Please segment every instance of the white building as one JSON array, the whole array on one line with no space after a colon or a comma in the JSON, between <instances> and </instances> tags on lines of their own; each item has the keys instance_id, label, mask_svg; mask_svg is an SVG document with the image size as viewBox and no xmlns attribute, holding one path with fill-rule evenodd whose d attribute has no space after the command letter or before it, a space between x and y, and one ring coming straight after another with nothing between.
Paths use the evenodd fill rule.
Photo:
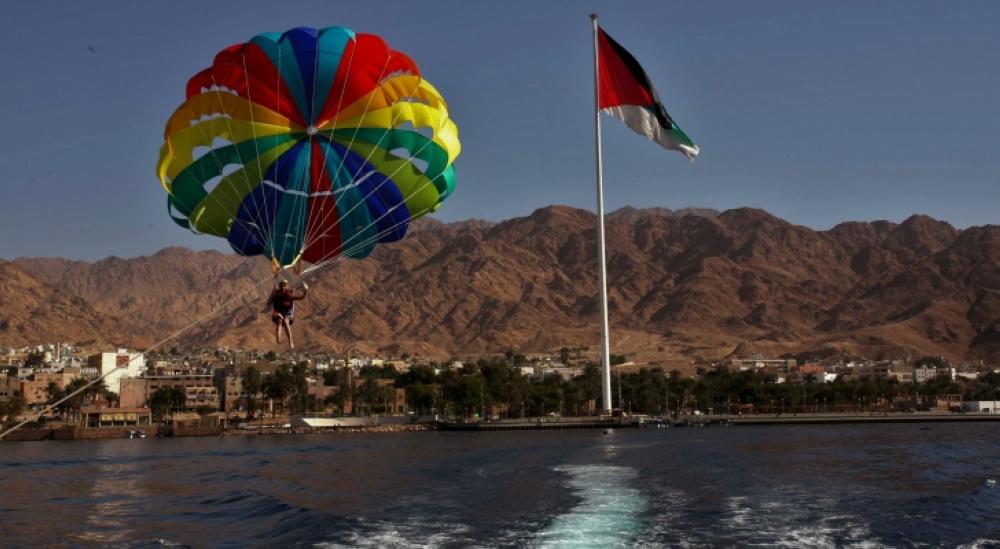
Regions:
<instances>
[{"instance_id":1,"label":"white building","mask_svg":"<svg viewBox=\"0 0 1000 549\"><path fill-rule=\"evenodd\" d=\"M92 355L88 359L88 366L97 369L97 376L103 376L108 389L121 395L121 379L125 377L139 377L146 370L144 357L142 353L130 352L126 349L119 349L115 352L109 352Z\"/></svg>"},{"instance_id":2,"label":"white building","mask_svg":"<svg viewBox=\"0 0 1000 549\"><path fill-rule=\"evenodd\" d=\"M769 359L754 357L755 358L733 359L730 362L730 368L733 370L743 371L769 369L779 374L787 374L795 369L797 365L797 359Z\"/></svg>"},{"instance_id":3,"label":"white building","mask_svg":"<svg viewBox=\"0 0 1000 549\"><path fill-rule=\"evenodd\" d=\"M554 376L556 375L560 376L566 381L579 376L583 374L583 368L559 367L546 367L539 370L542 377Z\"/></svg>"},{"instance_id":4,"label":"white building","mask_svg":"<svg viewBox=\"0 0 1000 549\"><path fill-rule=\"evenodd\" d=\"M1000 414L1000 401L962 401L962 411L968 413Z\"/></svg>"}]
</instances>

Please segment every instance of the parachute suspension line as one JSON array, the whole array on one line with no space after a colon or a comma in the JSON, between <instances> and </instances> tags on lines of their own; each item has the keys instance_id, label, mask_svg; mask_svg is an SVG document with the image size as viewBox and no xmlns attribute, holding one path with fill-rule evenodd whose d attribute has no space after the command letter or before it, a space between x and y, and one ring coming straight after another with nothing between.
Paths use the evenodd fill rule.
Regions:
<instances>
[{"instance_id":1,"label":"parachute suspension line","mask_svg":"<svg viewBox=\"0 0 1000 549\"><path fill-rule=\"evenodd\" d=\"M338 252L326 257L320 262L318 262L303 270L299 276L304 279L308 275L317 272L330 265L349 258L350 254L357 250L362 249L372 243L377 241L383 236L390 233L403 224L408 222L408 219L403 221L397 222L383 230L376 233L348 248L343 248ZM418 216L430 210L430 208L426 208L417 213Z\"/></svg>"},{"instance_id":2,"label":"parachute suspension line","mask_svg":"<svg viewBox=\"0 0 1000 549\"><path fill-rule=\"evenodd\" d=\"M221 177L224 177L223 172L225 166L212 145L212 141L214 140L204 128L200 128L200 124L195 124L195 127L199 127L202 136L209 140L209 152L205 154L211 154L215 164L219 171ZM219 87L213 75L212 81L215 88L215 93L223 112L227 127L232 134L232 127L224 107ZM224 206L223 202L211 192L206 192L206 198L211 198L217 205ZM221 227L213 226L219 233L224 235L228 233L229 227ZM240 152L238 147L235 148L240 158L240 163L245 167L246 165L245 160ZM186 102L185 105L191 117L195 116L194 112ZM232 197L238 201L242 198L237 195L227 193L227 198ZM249 178L244 169L244 176L248 186L250 186ZM233 248L230 245L230 250L219 249L227 253ZM192 228L193 233L201 234L193 228ZM256 129L252 126L255 135L256 137ZM232 144L236 146L237 142Z\"/></svg>"},{"instance_id":3,"label":"parachute suspension line","mask_svg":"<svg viewBox=\"0 0 1000 549\"><path fill-rule=\"evenodd\" d=\"M218 156L212 144L213 139L206 129L202 127L200 123L196 123L193 127L198 128L204 138L209 141L209 150L206 154L210 154L214 162L218 169L220 174L222 174L224 167L224 165ZM222 204L218 197L212 195L212 193L206 191L206 197L210 197L219 204ZM185 105L191 117L195 117L195 114L189 104L185 103ZM197 234L204 234L197 231L192 225L191 230ZM190 207L193 214L193 210L196 204L192 204ZM220 229L217 227L211 227L214 229ZM225 232L224 230L219 232Z\"/></svg>"},{"instance_id":4,"label":"parachute suspension line","mask_svg":"<svg viewBox=\"0 0 1000 549\"><path fill-rule=\"evenodd\" d=\"M353 131L351 139L348 144L347 150L351 149L362 124L363 116L360 116L357 124ZM392 57L389 53L379 75L378 82L382 81L389 66ZM332 178L334 181L339 175L341 170L346 163L346 159L342 157L335 173ZM374 90L369 95L368 99L362 112L365 113L369 112L369 108L375 95ZM383 132L383 137L388 134L395 119ZM339 119L339 111L337 117L335 121Z\"/></svg>"},{"instance_id":5,"label":"parachute suspension line","mask_svg":"<svg viewBox=\"0 0 1000 549\"><path fill-rule=\"evenodd\" d=\"M309 234L319 230L318 228L323 226L336 209L336 195L334 195L334 200L335 206L329 212L325 212L321 219L312 225L317 228L306 232L303 250L305 250L319 238L327 233ZM341 103L345 92L348 79L345 76L338 102L337 112L331 125L335 125L339 119ZM331 193L340 173L341 169L346 162L346 158L342 156L336 172L330 177ZM337 220L330 229L339 228L340 220L349 215L364 199L353 206L349 211L337 216ZM353 145L356 136L361 127L363 116L359 118L358 123L354 130L351 140L346 149L350 150ZM382 81L391 60L391 52L387 57L379 75L378 82ZM367 113L375 94L373 91L369 96L363 112ZM324 173L327 168L326 162L327 156L324 151L320 173ZM395 117L388 127L384 131L382 137L386 136L395 122ZM354 48L349 62L353 62L354 51L358 48ZM349 74L350 66L345 74ZM370 160L370 156L366 161Z\"/></svg>"},{"instance_id":6,"label":"parachute suspension line","mask_svg":"<svg viewBox=\"0 0 1000 549\"><path fill-rule=\"evenodd\" d=\"M314 126L315 122L317 86L319 72L320 50L319 46L320 40L320 31L317 31L316 39L314 42L314 58L312 92L310 99L309 112L306 119L307 125L307 134L308 132L308 126Z\"/></svg>"},{"instance_id":7,"label":"parachute suspension line","mask_svg":"<svg viewBox=\"0 0 1000 549\"><path fill-rule=\"evenodd\" d=\"M383 236L392 232L399 226L407 222L409 220L398 222L387 228L353 245L349 248L343 249L340 252L311 265L302 272L302 277L321 271L341 261L348 259L350 254L357 250L362 249L372 243L377 241ZM418 216L430 210L430 208L426 208L417 213Z\"/></svg>"},{"instance_id":8,"label":"parachute suspension line","mask_svg":"<svg viewBox=\"0 0 1000 549\"><path fill-rule=\"evenodd\" d=\"M239 292L210 311L192 321L144 350L144 354L148 353L175 339L186 331L210 318L214 315L251 291L255 291L266 282L271 281L270 276L256 283L243 292ZM12 432L35 420L65 402L105 379L113 373L129 366L137 357L131 359L123 366L119 366L92 380L75 391L51 404L27 419L0 433L0 440Z\"/></svg>"},{"instance_id":9,"label":"parachute suspension line","mask_svg":"<svg viewBox=\"0 0 1000 549\"><path fill-rule=\"evenodd\" d=\"M341 220L349 215L364 203L385 184L390 180L393 174L398 173L398 168L392 174L372 188L372 190L352 206L349 210L338 216L337 220L332 224L331 228L335 228L339 227ZM316 231L312 231L306 235L306 242L304 249L309 247L313 243L328 233L316 233ZM401 113L397 113L390 123L390 127L385 129L379 141L389 133ZM313 226L321 227L332 214L332 212L328 212ZM365 158L365 163L369 162L374 154L379 148L374 145ZM331 191L333 191L332 184L337 179L335 175L331 180ZM342 167L346 159L342 158L340 163ZM352 175L352 180L357 177L357 173ZM348 150L353 144L353 138L349 145ZM337 175L340 173L340 167L338 167ZM324 153L324 164L326 160L326 156ZM372 225L370 224L365 227L366 229ZM354 130L357 132L360 126Z\"/></svg>"},{"instance_id":10,"label":"parachute suspension line","mask_svg":"<svg viewBox=\"0 0 1000 549\"><path fill-rule=\"evenodd\" d=\"M274 257L275 253L274 246L276 240L274 221L277 216L279 200L275 199L272 202L269 220L271 220L271 225L269 231L271 238L271 247L264 250L270 257L274 276L276 278L280 269L278 262ZM276 75L276 80L277 104L280 110L281 100L281 91L283 78L282 65L284 56L280 40L278 41L278 59ZM289 98L294 105L294 97ZM265 199L265 211L267 206Z\"/></svg>"},{"instance_id":11,"label":"parachute suspension line","mask_svg":"<svg viewBox=\"0 0 1000 549\"><path fill-rule=\"evenodd\" d=\"M406 200L422 191L428 185L433 182L429 179L427 180L410 193L404 197L400 203L386 210L387 211L364 227L367 228L377 224L377 223L394 212L397 208L405 206ZM421 215L432 209L432 207L428 207L415 214L411 212L409 219L394 224L391 228L392 230L412 219L418 218ZM365 199L387 182L401 169L405 166L405 163L391 173L387 175L383 182L378 185ZM358 232L341 244L341 249L347 243L363 233ZM388 230L379 233L379 238L385 234L388 234ZM322 264L325 258L316 263ZM358 202L360 205L364 200ZM357 207L357 203L353 209Z\"/></svg>"},{"instance_id":12,"label":"parachute suspension line","mask_svg":"<svg viewBox=\"0 0 1000 549\"><path fill-rule=\"evenodd\" d=\"M221 89L213 73L212 80L215 94L220 106L228 130L233 134L232 126L221 95ZM209 150L218 169L221 177L225 177L223 173L225 165L220 160L210 140ZM255 148L258 154L256 158L259 162L259 151L253 109L252 105L249 110L251 118L251 127ZM247 165L236 142L232 142L243 168L243 176L249 188L251 183L245 169ZM250 88L248 75L246 71L246 65L245 52L241 52L243 64L245 81L247 88L247 100L252 103L250 96ZM205 196L213 198L218 205L224 205L221 201L209 191ZM230 227L213 227L223 234L228 234ZM242 198L237 194L227 194L227 198L233 198L240 202ZM202 128L202 136L207 139L212 137ZM186 103L189 114L193 117L194 113L190 106ZM254 209L260 211L251 193L251 198L255 202Z\"/></svg>"},{"instance_id":13,"label":"parachute suspension line","mask_svg":"<svg viewBox=\"0 0 1000 549\"><path fill-rule=\"evenodd\" d=\"M340 216L333 225L333 227L339 226L341 220L352 212L380 189L386 183L390 180L402 169L407 165L403 164L390 174L388 174L384 180L376 186L347 212ZM406 196L400 204L390 209L376 220L365 227L366 229L378 221L382 219L401 205L408 199L423 190L431 180L429 178L428 181L420 185L417 189ZM396 122L401 112L395 115L390 123L383 133L379 140L393 130ZM361 125L361 120L356 127L347 148L350 149L355 140ZM411 155L411 158L419 154L428 146L432 143L432 140L427 140L416 152ZM373 144L372 150L366 155L365 162L369 162L378 149L377 145ZM388 66L389 60L388 58L380 76L380 81L386 69ZM366 113L371 102L374 97L372 93L365 108ZM337 173L338 175L340 170L344 165L345 161L342 157ZM315 239L310 239L304 248L308 247ZM413 219L420 216L411 214L409 219ZM313 235L316 239L324 235ZM434 128L435 133L442 128ZM421 214L429 210L429 208L424 210ZM328 212L324 218L328 217L330 215ZM321 221L317 226L323 226ZM395 227L401 224L396 224ZM325 154L324 161L325 163Z\"/></svg>"},{"instance_id":14,"label":"parachute suspension line","mask_svg":"<svg viewBox=\"0 0 1000 549\"><path fill-rule=\"evenodd\" d=\"M310 96L309 112L306 114L307 136L311 153L313 149L313 139L319 140L319 136L315 135L317 85L319 78L320 47L320 36L318 31L314 44L314 56L312 86L312 92ZM296 260L296 264L300 278L302 277L301 257L309 247L310 232L314 231L314 223L309 221L309 214L312 197L308 197L305 209L305 217L306 231L303 237L303 243ZM322 164L318 177L321 183L326 161L326 154L321 147L317 147L320 151L323 158ZM336 199L332 192L332 181L330 185L331 196L334 204L333 208L336 209ZM341 90L341 98L346 88L347 79L346 75ZM310 158L311 163L316 163L316 159ZM352 51L351 59L353 58L355 47Z\"/></svg>"},{"instance_id":15,"label":"parachute suspension line","mask_svg":"<svg viewBox=\"0 0 1000 549\"><path fill-rule=\"evenodd\" d=\"M296 227L301 224L305 224L305 231L308 232L309 222L310 189L306 188L306 197L302 198L293 194L293 204L298 204L300 200L303 201L302 207L293 208L288 227ZM314 161L311 157L312 151L312 140L315 136L307 130L307 136L306 138L310 156L310 164ZM281 268L274 256L274 249L272 245L272 266L276 278ZM297 264L307 246L301 245L299 250L297 250L293 261ZM312 127L311 112L307 113L301 113L307 125ZM313 89L315 93L315 83L318 79L315 73L315 68L318 68L318 55L314 62ZM283 49L279 43L279 74L281 74L280 65L283 59ZM288 190L276 181L275 181L276 186L282 187L283 192ZM306 241L306 235L303 233L302 241ZM317 36L316 45L318 53L318 34ZM271 217L272 221L276 218L276 214ZM288 198L287 194L282 200L283 201ZM277 209L277 201L275 201L275 209ZM274 226L272 224L272 236ZM284 250L284 244L282 244L282 250ZM299 70L297 66L295 70Z\"/></svg>"},{"instance_id":16,"label":"parachute suspension line","mask_svg":"<svg viewBox=\"0 0 1000 549\"><path fill-rule=\"evenodd\" d=\"M213 82L215 85L215 94L220 106L228 130L233 134L232 125L221 96L221 90L213 75ZM251 130L253 134L253 140L257 156L253 160L259 164L260 158L259 147L257 141L256 125L252 105L249 110L251 118ZM246 169L248 166L245 159L237 146L236 151L240 161L243 178L249 190L252 185L249 175ZM251 199L254 208L256 212L260 212L260 206L258 205L252 189L247 194ZM244 69L245 80L247 88L248 101L252 103L250 96L250 90L249 77ZM234 195L230 195L238 202L242 202L245 197L240 197L237 191ZM244 68L246 67L245 56L245 52L241 52L243 57L243 62ZM225 227L224 233L228 235L228 233L231 227Z\"/></svg>"},{"instance_id":17,"label":"parachute suspension line","mask_svg":"<svg viewBox=\"0 0 1000 549\"><path fill-rule=\"evenodd\" d=\"M405 205L406 200L422 191L428 185L432 183L431 179L425 177L426 181L420 185L409 194L398 204L389 209L377 219L373 221L366 228L378 223L382 219L393 212L397 208ZM431 210L433 206L424 209L416 214L411 213L408 220L399 222L393 225L390 229L394 230L398 226ZM379 184L379 187L391 179L399 170L404 168L407 164L402 164L397 169L387 176L383 182ZM359 232L340 245L343 251L343 245L357 237L362 233ZM428 141L418 149L416 153L417 155L427 146L432 142ZM311 266L307 271L324 262L325 258ZM342 250L339 255L344 255ZM382 232L387 234L388 230ZM381 232L378 237L381 238ZM369 195L375 192L374 190Z\"/></svg>"},{"instance_id":18,"label":"parachute suspension line","mask_svg":"<svg viewBox=\"0 0 1000 549\"><path fill-rule=\"evenodd\" d=\"M351 73L351 69L357 48L353 47L351 52L346 69L344 72L345 77L338 95L337 106L332 125L336 124L340 117L343 98L345 94L348 81L348 77ZM326 170L326 154L324 154L321 166L321 174ZM357 43L357 37L355 36L350 39ZM331 177L331 193L334 181ZM308 233L305 238L308 242ZM314 86L317 79L314 78ZM318 55L317 57L317 65L318 63ZM304 249L309 246L304 246ZM321 221L325 222L325 219Z\"/></svg>"},{"instance_id":19,"label":"parachute suspension line","mask_svg":"<svg viewBox=\"0 0 1000 549\"><path fill-rule=\"evenodd\" d=\"M260 166L260 156L261 154L256 129L256 125L251 88L249 80L249 73L246 58L246 45L241 50L241 60L247 93L247 100L251 105L250 109L251 127L255 151L255 160L258 164L259 168L260 181L257 185L263 185L264 175L264 166ZM255 212L258 217L262 209L254 195L254 188L248 194L251 198ZM270 232L258 231L258 234L263 237L264 241L265 249L271 247L271 236ZM248 188L252 185L249 180L249 175L244 171Z\"/></svg>"},{"instance_id":20,"label":"parachute suspension line","mask_svg":"<svg viewBox=\"0 0 1000 549\"><path fill-rule=\"evenodd\" d=\"M207 241L211 243L210 246L216 251L227 254L233 251L231 246L227 247L222 246L220 241L213 238ZM222 169L222 165L213 149L211 152L205 154L211 154L221 173ZM222 204L219 198L209 193L205 197L210 197L214 200L216 204ZM204 234L196 230L192 227L191 231L195 234L203 235ZM203 134L207 137L207 134L202 130ZM193 115L193 110L192 112L188 106L189 111ZM224 227L221 232L225 233Z\"/></svg>"},{"instance_id":21,"label":"parachute suspension line","mask_svg":"<svg viewBox=\"0 0 1000 549\"><path fill-rule=\"evenodd\" d=\"M426 181L420 185L404 198L400 203L393 207L388 209L384 214L366 226L366 228L378 223L382 219L393 212L397 208L405 205L406 200L422 191L428 185L432 183L431 179L425 177ZM416 218L431 210L433 205L422 210L416 214L411 213L410 218L404 221L398 222L393 225L388 229L377 234L377 239L385 234L412 219ZM407 165L403 163L401 166L388 175L381 185L390 180L401 169ZM341 245L341 250L338 254L339 257L344 255L343 246L361 234L360 231L350 238ZM323 264L327 260L324 258L308 268L306 272L313 270L313 268ZM417 154L421 153L423 148L429 145L432 141L427 141L417 152Z\"/></svg>"}]
</instances>

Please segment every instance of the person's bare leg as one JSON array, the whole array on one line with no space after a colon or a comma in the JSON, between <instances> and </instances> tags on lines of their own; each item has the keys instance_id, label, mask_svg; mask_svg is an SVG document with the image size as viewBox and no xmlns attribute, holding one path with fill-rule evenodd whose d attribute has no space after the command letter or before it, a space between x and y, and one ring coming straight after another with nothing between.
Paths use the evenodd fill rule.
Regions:
<instances>
[{"instance_id":1,"label":"person's bare leg","mask_svg":"<svg viewBox=\"0 0 1000 549\"><path fill-rule=\"evenodd\" d=\"M290 322L286 319L284 322L285 330L288 340L290 349L294 349L294 345L292 335Z\"/></svg>"},{"instance_id":2,"label":"person's bare leg","mask_svg":"<svg viewBox=\"0 0 1000 549\"><path fill-rule=\"evenodd\" d=\"M281 328L283 321L276 324L275 327L276 333L275 331L276 343L280 345L281 341Z\"/></svg>"}]
</instances>

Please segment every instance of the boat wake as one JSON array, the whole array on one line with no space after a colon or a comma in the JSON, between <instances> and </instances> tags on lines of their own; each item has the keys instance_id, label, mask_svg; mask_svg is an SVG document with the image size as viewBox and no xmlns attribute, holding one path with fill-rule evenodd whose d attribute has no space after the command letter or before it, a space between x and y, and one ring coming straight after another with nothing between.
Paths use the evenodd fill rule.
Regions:
<instances>
[{"instance_id":1,"label":"boat wake","mask_svg":"<svg viewBox=\"0 0 1000 549\"><path fill-rule=\"evenodd\" d=\"M556 471L569 476L568 485L571 490L581 501L568 512L556 517L537 535L531 544L538 547L612 547L631 546L642 527L640 518L648 505L641 492L630 486L637 474L636 470L628 467L590 464L556 467Z\"/></svg>"}]
</instances>

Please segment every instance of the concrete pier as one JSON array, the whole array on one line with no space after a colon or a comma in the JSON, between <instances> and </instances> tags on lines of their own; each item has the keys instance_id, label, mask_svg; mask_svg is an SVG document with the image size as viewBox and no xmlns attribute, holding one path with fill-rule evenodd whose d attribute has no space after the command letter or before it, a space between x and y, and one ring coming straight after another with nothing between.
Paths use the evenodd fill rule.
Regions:
<instances>
[{"instance_id":1,"label":"concrete pier","mask_svg":"<svg viewBox=\"0 0 1000 549\"><path fill-rule=\"evenodd\" d=\"M638 426L637 422L629 418L613 418L586 417L582 418L532 418L508 420L471 422L443 422L439 424L441 429L447 431L503 431L526 430L558 430L581 429L629 428Z\"/></svg>"}]
</instances>

